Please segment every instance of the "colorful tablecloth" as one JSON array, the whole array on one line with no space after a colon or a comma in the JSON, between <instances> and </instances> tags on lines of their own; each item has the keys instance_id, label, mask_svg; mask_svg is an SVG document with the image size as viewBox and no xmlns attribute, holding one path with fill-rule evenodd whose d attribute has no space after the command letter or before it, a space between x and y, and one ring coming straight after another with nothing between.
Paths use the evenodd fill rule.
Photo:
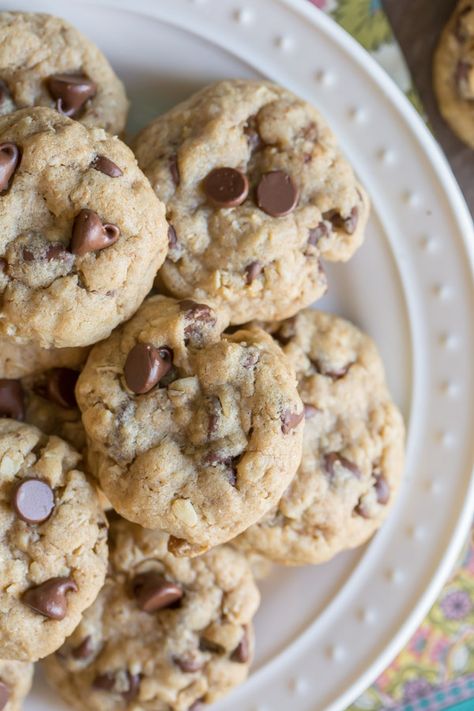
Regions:
<instances>
[{"instance_id":1,"label":"colorful tablecloth","mask_svg":"<svg viewBox=\"0 0 474 711\"><path fill-rule=\"evenodd\" d=\"M454 707L460 711L474 711L474 528L458 565L426 619L408 644L391 665L361 697L347 711L441 711ZM329 14L361 43L386 70L422 113L422 107L412 86L408 70L379 0L309 0L314 5Z\"/></svg>"}]
</instances>

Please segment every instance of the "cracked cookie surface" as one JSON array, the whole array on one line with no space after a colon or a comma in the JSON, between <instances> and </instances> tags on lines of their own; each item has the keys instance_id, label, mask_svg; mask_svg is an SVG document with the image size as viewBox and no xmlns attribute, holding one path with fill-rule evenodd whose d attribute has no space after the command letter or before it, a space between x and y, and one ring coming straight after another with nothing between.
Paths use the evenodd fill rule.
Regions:
<instances>
[{"instance_id":1,"label":"cracked cookie surface","mask_svg":"<svg viewBox=\"0 0 474 711\"><path fill-rule=\"evenodd\" d=\"M296 370L299 392L306 409L302 462L297 474L277 506L257 524L251 527L237 539L236 544L243 549L283 564L294 565L321 563L343 550L361 545L380 527L394 502L402 473L404 456L404 427L401 415L393 403L386 385L383 364L373 341L349 322L326 313L306 309L291 320L269 326Z\"/></svg>"},{"instance_id":2,"label":"cracked cookie surface","mask_svg":"<svg viewBox=\"0 0 474 711\"><path fill-rule=\"evenodd\" d=\"M210 85L153 122L139 134L135 146L138 161L159 197L166 203L170 226L168 256L158 276L158 284L174 297L211 298L230 309L231 323L239 324L254 318L265 320L286 318L319 298L326 291L326 279L320 260L346 261L362 243L369 210L368 199L338 147L334 135L316 109L286 90L268 82L233 80Z\"/></svg>"},{"instance_id":3,"label":"cracked cookie surface","mask_svg":"<svg viewBox=\"0 0 474 711\"><path fill-rule=\"evenodd\" d=\"M231 335L222 333L227 323L227 315L207 304L156 296L148 299L130 321L93 349L78 381L76 395L93 454L90 458L102 488L116 510L126 518L149 528L160 528L172 534L170 544L175 554L194 555L231 538L261 517L279 498L295 473L301 457L303 408L297 392L294 373L276 343L261 329L241 330Z\"/></svg>"},{"instance_id":4,"label":"cracked cookie surface","mask_svg":"<svg viewBox=\"0 0 474 711\"><path fill-rule=\"evenodd\" d=\"M252 620L259 603L259 594L244 556L227 546L219 547L197 558L177 558L167 551L167 533L150 531L122 520L112 520L110 532L111 548L109 573L104 588L71 637L59 651L44 662L48 680L72 707L89 711L111 711L116 708L158 711L191 711L201 703L212 703L245 680L253 654L253 637Z\"/></svg>"},{"instance_id":5,"label":"cracked cookie surface","mask_svg":"<svg viewBox=\"0 0 474 711\"><path fill-rule=\"evenodd\" d=\"M124 130L128 108L128 102L122 82L118 79L105 56L94 44L63 19L42 13L0 12L0 115L10 113L18 109L42 106L62 110L88 127L100 127L112 134L119 134ZM66 81L71 79L76 82L71 85ZM64 74L66 80L60 81ZM78 76L82 80L78 85Z\"/></svg>"},{"instance_id":6,"label":"cracked cookie surface","mask_svg":"<svg viewBox=\"0 0 474 711\"><path fill-rule=\"evenodd\" d=\"M0 659L0 707L1 711L21 711L23 703L31 688L33 677L34 668L33 664L28 662L10 661Z\"/></svg>"},{"instance_id":7,"label":"cracked cookie surface","mask_svg":"<svg viewBox=\"0 0 474 711\"><path fill-rule=\"evenodd\" d=\"M106 522L95 491L78 467L81 456L59 438L45 436L37 428L7 419L0 419L0 581L0 658L34 661L55 651L78 623L84 610L93 602L102 586L107 568Z\"/></svg>"},{"instance_id":8,"label":"cracked cookie surface","mask_svg":"<svg viewBox=\"0 0 474 711\"><path fill-rule=\"evenodd\" d=\"M442 34L434 59L434 86L437 96L440 110L444 118L461 140L474 148L474 3L470 0L460 0Z\"/></svg>"},{"instance_id":9,"label":"cracked cookie surface","mask_svg":"<svg viewBox=\"0 0 474 711\"><path fill-rule=\"evenodd\" d=\"M156 270L164 259L167 247L167 229L163 206L155 196L146 178L138 168L133 154L119 139L110 137L101 129L88 129L81 124L46 108L35 108L0 117L0 334L16 340L32 341L45 348L87 345L107 336L115 326L132 315L151 287ZM119 169L122 175L111 175L110 163Z\"/></svg>"}]
</instances>

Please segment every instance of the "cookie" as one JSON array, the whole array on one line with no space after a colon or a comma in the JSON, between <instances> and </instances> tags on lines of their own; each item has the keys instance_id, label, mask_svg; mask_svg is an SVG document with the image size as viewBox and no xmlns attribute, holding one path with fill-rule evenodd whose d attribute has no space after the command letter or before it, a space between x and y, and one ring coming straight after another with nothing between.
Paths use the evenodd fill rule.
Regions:
<instances>
[{"instance_id":1,"label":"cookie","mask_svg":"<svg viewBox=\"0 0 474 711\"><path fill-rule=\"evenodd\" d=\"M50 109L35 108L0 117L0 335L11 339L34 342L43 348L84 346L108 336L114 327L134 313L151 287L156 270L164 259L167 248L167 229L163 206L156 197L147 180L138 168L133 154L119 139L110 137L101 129L90 129Z\"/></svg>"},{"instance_id":2,"label":"cookie","mask_svg":"<svg viewBox=\"0 0 474 711\"><path fill-rule=\"evenodd\" d=\"M285 565L300 565L325 562L339 552L362 544L379 528L392 507L402 474L404 454L404 427L402 417L392 401L386 385L383 365L375 345L371 339L347 321L326 313L306 309L294 318L271 327L296 371L301 395L306 412L302 461L297 474L277 506L256 525L252 526L237 539L236 544L243 549Z\"/></svg>"},{"instance_id":3,"label":"cookie","mask_svg":"<svg viewBox=\"0 0 474 711\"><path fill-rule=\"evenodd\" d=\"M21 711L23 702L30 690L32 684L34 667L33 664L27 662L9 661L0 659L0 711Z\"/></svg>"},{"instance_id":4,"label":"cookie","mask_svg":"<svg viewBox=\"0 0 474 711\"><path fill-rule=\"evenodd\" d=\"M96 127L103 128L113 134L122 132L127 118L128 102L122 82L118 79L106 58L98 48L65 20L42 13L0 12L0 116L17 110L37 106L53 108L91 128Z\"/></svg>"},{"instance_id":5,"label":"cookie","mask_svg":"<svg viewBox=\"0 0 474 711\"><path fill-rule=\"evenodd\" d=\"M80 456L59 438L45 436L37 428L7 419L0 419L0 579L2 583L0 590L0 658L24 661L34 661L55 651L78 624L84 610L92 604L103 584L107 567L106 522L95 491L78 467Z\"/></svg>"},{"instance_id":6,"label":"cookie","mask_svg":"<svg viewBox=\"0 0 474 711\"><path fill-rule=\"evenodd\" d=\"M321 260L346 261L362 243L369 210L368 200L351 167L342 155L331 130L317 110L287 90L268 82L236 80L212 84L154 121L139 134L135 148L139 163L159 197L167 204L167 215L170 223L168 256L158 276L158 286L175 297L210 298L230 309L232 323L239 324L254 318L265 320L286 318L325 294L327 283Z\"/></svg>"},{"instance_id":7,"label":"cookie","mask_svg":"<svg viewBox=\"0 0 474 711\"><path fill-rule=\"evenodd\" d=\"M471 0L459 0L455 10L441 36L434 60L434 86L440 110L446 121L463 142L474 148L474 6Z\"/></svg>"},{"instance_id":8,"label":"cookie","mask_svg":"<svg viewBox=\"0 0 474 711\"><path fill-rule=\"evenodd\" d=\"M65 440L81 453L85 448L85 434L76 400L74 391L79 372L85 361L89 352L88 348L42 349L32 344L22 346L4 338L0 340L0 417L9 417L32 424L46 434L54 434Z\"/></svg>"},{"instance_id":9,"label":"cookie","mask_svg":"<svg viewBox=\"0 0 474 711\"><path fill-rule=\"evenodd\" d=\"M225 315L208 304L156 296L145 302L134 317L107 340L94 347L77 383L76 396L94 455L91 460L102 489L115 509L126 518L149 528L160 528L171 534L170 544L173 554L194 555L231 538L256 521L276 503L296 472L301 457L303 406L297 392L295 376L277 344L261 329L242 330L230 335L221 333L226 325Z\"/></svg>"},{"instance_id":10,"label":"cookie","mask_svg":"<svg viewBox=\"0 0 474 711\"><path fill-rule=\"evenodd\" d=\"M117 709L152 711L195 711L221 697L246 678L253 653L252 619L259 602L259 594L244 556L229 547L219 547L197 558L177 558L168 552L167 534L146 530L122 520L111 522L111 566L104 588L67 643L44 663L48 680L70 706L85 711L110 711Z\"/></svg>"},{"instance_id":11,"label":"cookie","mask_svg":"<svg viewBox=\"0 0 474 711\"><path fill-rule=\"evenodd\" d=\"M0 337L0 378L15 379L54 368L63 368L80 369L86 360L88 352L87 348L44 349L33 343L19 344L8 338Z\"/></svg>"}]
</instances>

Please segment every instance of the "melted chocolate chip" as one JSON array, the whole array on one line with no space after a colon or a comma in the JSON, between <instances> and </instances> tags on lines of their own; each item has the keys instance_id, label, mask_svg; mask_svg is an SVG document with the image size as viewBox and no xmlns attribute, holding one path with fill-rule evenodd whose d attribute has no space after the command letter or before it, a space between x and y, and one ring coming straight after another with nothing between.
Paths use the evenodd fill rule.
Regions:
<instances>
[{"instance_id":1,"label":"melted chocolate chip","mask_svg":"<svg viewBox=\"0 0 474 711\"><path fill-rule=\"evenodd\" d=\"M271 216L276 217L281 217L290 214L295 208L298 202L299 192L292 178L286 172L279 170L275 170L263 174L257 186L257 203L259 208Z\"/></svg>"},{"instance_id":2,"label":"melted chocolate chip","mask_svg":"<svg viewBox=\"0 0 474 711\"><path fill-rule=\"evenodd\" d=\"M321 222L314 228L309 229L308 238L308 244L314 246L323 238L329 234L329 230L327 226L324 222Z\"/></svg>"},{"instance_id":3,"label":"melted chocolate chip","mask_svg":"<svg viewBox=\"0 0 474 711\"><path fill-rule=\"evenodd\" d=\"M42 480L33 478L27 478L20 481L14 489L11 501L13 508L20 519L29 524L37 524L42 523L50 517L55 507L55 499L53 490L48 483Z\"/></svg>"},{"instance_id":4,"label":"melted chocolate chip","mask_svg":"<svg viewBox=\"0 0 474 711\"><path fill-rule=\"evenodd\" d=\"M167 580L163 575L155 571L150 571L136 575L132 582L132 586L133 594L141 610L150 613L169 607L180 601L183 596L183 591L180 586Z\"/></svg>"},{"instance_id":5,"label":"melted chocolate chip","mask_svg":"<svg viewBox=\"0 0 474 711\"><path fill-rule=\"evenodd\" d=\"M78 214L74 221L70 246L71 252L78 256L83 256L90 252L99 251L112 245L120 238L120 229L115 225L107 223L102 223L97 213L88 209L82 209Z\"/></svg>"},{"instance_id":6,"label":"melted chocolate chip","mask_svg":"<svg viewBox=\"0 0 474 711\"><path fill-rule=\"evenodd\" d=\"M179 308L185 315L186 324L184 330L184 334L186 338L191 338L198 335L203 325L214 325L216 322L216 317L213 311L208 305L199 303L192 300L187 299L179 302Z\"/></svg>"},{"instance_id":7,"label":"melted chocolate chip","mask_svg":"<svg viewBox=\"0 0 474 711\"><path fill-rule=\"evenodd\" d=\"M0 143L0 195L6 193L10 186L13 177L20 163L21 155L19 148L16 144L10 142Z\"/></svg>"},{"instance_id":8,"label":"melted chocolate chip","mask_svg":"<svg viewBox=\"0 0 474 711\"><path fill-rule=\"evenodd\" d=\"M177 245L178 240L177 239L177 235L174 227L170 224L168 226L168 243L169 249L174 249Z\"/></svg>"},{"instance_id":9,"label":"melted chocolate chip","mask_svg":"<svg viewBox=\"0 0 474 711\"><path fill-rule=\"evenodd\" d=\"M180 176L178 163L176 154L169 157L169 164L168 162L170 173L175 187L179 186L180 182Z\"/></svg>"},{"instance_id":10,"label":"melted chocolate chip","mask_svg":"<svg viewBox=\"0 0 474 711\"><path fill-rule=\"evenodd\" d=\"M263 265L258 261L254 261L249 264L245 269L246 281L247 284L251 284L254 280L254 279L258 277L263 270Z\"/></svg>"},{"instance_id":11,"label":"melted chocolate chip","mask_svg":"<svg viewBox=\"0 0 474 711\"><path fill-rule=\"evenodd\" d=\"M375 475L375 482L374 487L376 494L377 498L377 502L382 505L388 504L390 497L390 487L386 478L381 474Z\"/></svg>"},{"instance_id":12,"label":"melted chocolate chip","mask_svg":"<svg viewBox=\"0 0 474 711\"><path fill-rule=\"evenodd\" d=\"M60 620L64 619L67 613L67 598L66 593L79 591L77 585L71 577L56 577L50 579L39 585L26 590L22 597L23 603L39 614L53 620Z\"/></svg>"},{"instance_id":13,"label":"melted chocolate chip","mask_svg":"<svg viewBox=\"0 0 474 711\"><path fill-rule=\"evenodd\" d=\"M116 178L123 175L123 171L111 160L107 157L103 155L97 155L95 159L92 161L91 166L94 169L112 178Z\"/></svg>"},{"instance_id":14,"label":"melted chocolate chip","mask_svg":"<svg viewBox=\"0 0 474 711\"><path fill-rule=\"evenodd\" d=\"M349 363L343 366L338 367L334 367L328 366L322 362L318 360L310 360L313 366L319 374L323 375L332 379L332 380L336 380L340 379L346 375L353 363Z\"/></svg>"},{"instance_id":15,"label":"melted chocolate chip","mask_svg":"<svg viewBox=\"0 0 474 711\"><path fill-rule=\"evenodd\" d=\"M183 673L194 673L200 670L204 665L204 661L191 653L181 657L174 657L173 660L176 665L180 668Z\"/></svg>"},{"instance_id":16,"label":"melted chocolate chip","mask_svg":"<svg viewBox=\"0 0 474 711\"><path fill-rule=\"evenodd\" d=\"M248 118L246 123L244 127L244 133L247 137L247 139L251 152L255 151L262 147L262 139L259 132L257 115L253 115Z\"/></svg>"},{"instance_id":17,"label":"melted chocolate chip","mask_svg":"<svg viewBox=\"0 0 474 711\"><path fill-rule=\"evenodd\" d=\"M106 672L95 677L92 683L93 688L98 690L107 691L111 691L114 689L116 681L116 677L114 673L110 672Z\"/></svg>"},{"instance_id":18,"label":"melted chocolate chip","mask_svg":"<svg viewBox=\"0 0 474 711\"><path fill-rule=\"evenodd\" d=\"M341 467L352 473L358 480L362 477L358 467L342 455L336 452L332 452L324 455L324 467L326 472L330 478L334 478L336 475L335 465L338 463Z\"/></svg>"},{"instance_id":19,"label":"melted chocolate chip","mask_svg":"<svg viewBox=\"0 0 474 711\"><path fill-rule=\"evenodd\" d=\"M1 680L0 681L0 711L2 711L6 706L9 700L10 696L10 692L9 688L6 683Z\"/></svg>"},{"instance_id":20,"label":"melted chocolate chip","mask_svg":"<svg viewBox=\"0 0 474 711\"><path fill-rule=\"evenodd\" d=\"M138 343L129 351L124 367L124 375L127 386L131 391L137 394L143 394L149 392L168 372L171 369L173 361L173 350L165 346L157 348L150 344Z\"/></svg>"},{"instance_id":21,"label":"melted chocolate chip","mask_svg":"<svg viewBox=\"0 0 474 711\"><path fill-rule=\"evenodd\" d=\"M94 97L97 91L97 87L95 83L85 75L79 74L56 74L49 77L47 84L50 94L56 101L57 110L64 115L71 117L77 116L88 100Z\"/></svg>"},{"instance_id":22,"label":"melted chocolate chip","mask_svg":"<svg viewBox=\"0 0 474 711\"><path fill-rule=\"evenodd\" d=\"M250 659L250 643L249 636L247 628L244 628L243 633L241 640L236 648L231 655L231 660L237 663L247 663Z\"/></svg>"},{"instance_id":23,"label":"melted chocolate chip","mask_svg":"<svg viewBox=\"0 0 474 711\"><path fill-rule=\"evenodd\" d=\"M45 255L45 260L50 261L57 259L65 259L68 257L68 253L62 243L51 243L47 248Z\"/></svg>"},{"instance_id":24,"label":"melted chocolate chip","mask_svg":"<svg viewBox=\"0 0 474 711\"><path fill-rule=\"evenodd\" d=\"M7 272L8 264L7 260L4 258L0 258L0 271L1 273L5 273Z\"/></svg>"},{"instance_id":25,"label":"melted chocolate chip","mask_svg":"<svg viewBox=\"0 0 474 711\"><path fill-rule=\"evenodd\" d=\"M235 207L243 203L247 197L249 189L249 183L246 175L240 171L236 169L228 167L214 168L206 177L203 182L203 189L208 199L214 206L225 208Z\"/></svg>"},{"instance_id":26,"label":"melted chocolate chip","mask_svg":"<svg viewBox=\"0 0 474 711\"><path fill-rule=\"evenodd\" d=\"M94 649L94 644L91 636L88 634L78 646L72 649L71 653L74 659L79 660L84 660L92 656Z\"/></svg>"},{"instance_id":27,"label":"melted chocolate chip","mask_svg":"<svg viewBox=\"0 0 474 711\"><path fill-rule=\"evenodd\" d=\"M288 410L282 413L281 418L281 430L284 435L289 434L291 430L295 429L300 423L304 418L305 414L304 409L299 413Z\"/></svg>"},{"instance_id":28,"label":"melted chocolate chip","mask_svg":"<svg viewBox=\"0 0 474 711\"><path fill-rule=\"evenodd\" d=\"M348 217L343 217L338 211L334 210L329 211L323 214L323 219L330 221L334 228L337 229L343 230L350 235L354 233L357 227L359 214L359 211L357 207L353 207Z\"/></svg>"},{"instance_id":29,"label":"melted chocolate chip","mask_svg":"<svg viewBox=\"0 0 474 711\"><path fill-rule=\"evenodd\" d=\"M75 393L75 387L79 376L79 372L68 368L56 368L49 371L47 375L45 392L47 399L63 408L68 409L77 408L77 403Z\"/></svg>"},{"instance_id":30,"label":"melted chocolate chip","mask_svg":"<svg viewBox=\"0 0 474 711\"><path fill-rule=\"evenodd\" d=\"M12 418L20 421L24 420L25 414L24 396L23 389L19 380L0 379L0 417Z\"/></svg>"}]
</instances>

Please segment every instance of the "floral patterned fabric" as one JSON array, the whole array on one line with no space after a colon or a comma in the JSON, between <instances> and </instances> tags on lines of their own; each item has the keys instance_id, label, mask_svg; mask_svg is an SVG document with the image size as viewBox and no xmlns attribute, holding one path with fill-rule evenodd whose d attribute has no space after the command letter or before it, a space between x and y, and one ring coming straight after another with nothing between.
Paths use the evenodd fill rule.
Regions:
<instances>
[{"instance_id":1,"label":"floral patterned fabric","mask_svg":"<svg viewBox=\"0 0 474 711\"><path fill-rule=\"evenodd\" d=\"M474 530L457 567L428 616L408 644L391 665L376 681L347 711L442 711L458 704L460 711L474 711ZM418 109L422 112L422 107L412 85L406 65L379 0L309 0L315 6L331 15L342 27L356 38L388 72Z\"/></svg>"}]
</instances>

